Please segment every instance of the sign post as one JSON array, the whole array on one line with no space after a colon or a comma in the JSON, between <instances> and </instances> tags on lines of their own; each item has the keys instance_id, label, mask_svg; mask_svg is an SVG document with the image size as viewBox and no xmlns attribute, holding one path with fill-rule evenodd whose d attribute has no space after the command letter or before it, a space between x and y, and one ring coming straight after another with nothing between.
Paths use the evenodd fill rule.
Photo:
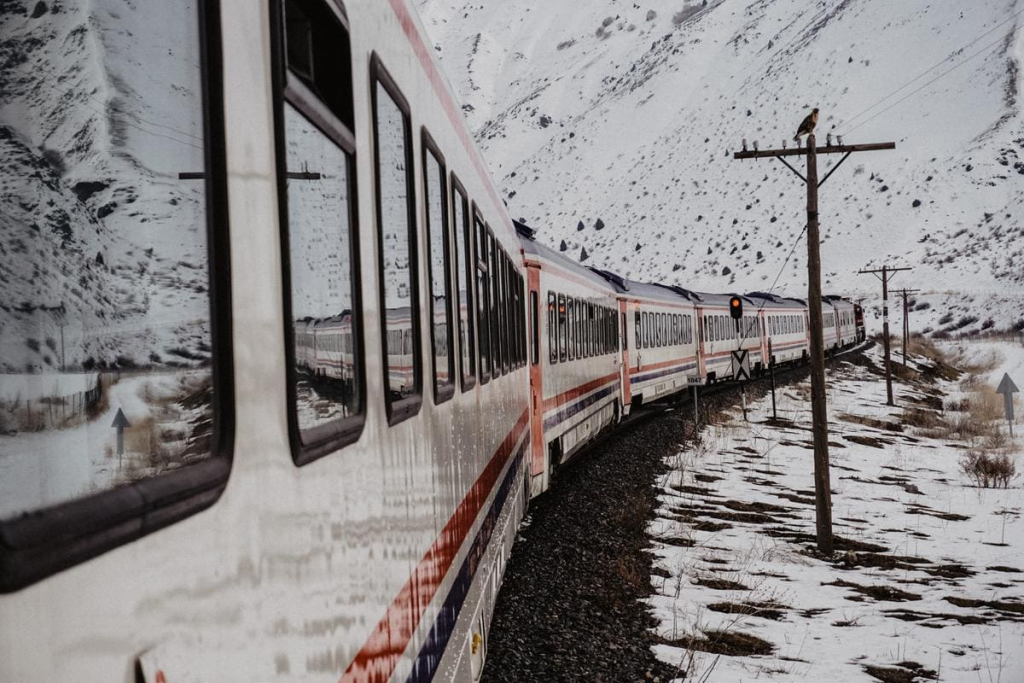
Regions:
<instances>
[{"instance_id":1,"label":"sign post","mask_svg":"<svg viewBox=\"0 0 1024 683\"><path fill-rule=\"evenodd\" d=\"M120 468L124 448L123 445L123 432L126 427L131 427L121 408L119 408L111 425L116 431L116 442L118 458L118 467Z\"/></svg>"},{"instance_id":2,"label":"sign post","mask_svg":"<svg viewBox=\"0 0 1024 683\"><path fill-rule=\"evenodd\" d=\"M695 429L694 436L696 442L699 431L698 393L698 387L703 385L703 379L699 376L688 376L687 381L692 390L694 422Z\"/></svg>"},{"instance_id":3,"label":"sign post","mask_svg":"<svg viewBox=\"0 0 1024 683\"><path fill-rule=\"evenodd\" d=\"M1004 376L995 392L1004 396L1004 402L1006 418L1009 426L1009 435L1012 440L1013 437L1013 423L1014 419L1013 404L1013 394L1019 392L1018 388L1009 376L1007 372Z\"/></svg>"}]
</instances>

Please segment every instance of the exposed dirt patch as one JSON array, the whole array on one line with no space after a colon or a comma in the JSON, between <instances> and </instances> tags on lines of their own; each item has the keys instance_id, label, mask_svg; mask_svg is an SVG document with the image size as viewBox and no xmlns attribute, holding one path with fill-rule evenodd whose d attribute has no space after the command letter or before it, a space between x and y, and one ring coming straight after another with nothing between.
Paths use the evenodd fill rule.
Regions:
<instances>
[{"instance_id":1,"label":"exposed dirt patch","mask_svg":"<svg viewBox=\"0 0 1024 683\"><path fill-rule=\"evenodd\" d=\"M694 479L701 482L706 483L710 483L724 479L723 477L699 473L694 475Z\"/></svg>"},{"instance_id":2,"label":"exposed dirt patch","mask_svg":"<svg viewBox=\"0 0 1024 683\"><path fill-rule=\"evenodd\" d=\"M906 661L898 664L894 667L885 667L869 665L864 665L865 672L874 678L885 683L920 683L924 681L937 680L937 675L935 671L926 669L921 665L915 662Z\"/></svg>"},{"instance_id":3,"label":"exposed dirt patch","mask_svg":"<svg viewBox=\"0 0 1024 683\"><path fill-rule=\"evenodd\" d=\"M944 600L959 607L966 608L987 608L1010 615L1024 615L1024 602L996 601L983 600L963 598L955 596L946 596Z\"/></svg>"},{"instance_id":4,"label":"exposed dirt patch","mask_svg":"<svg viewBox=\"0 0 1024 683\"><path fill-rule=\"evenodd\" d=\"M890 586L881 585L867 586L841 580L823 583L822 585L834 586L848 588L862 596L868 597L878 601L895 602L918 601L922 599L920 595L901 590Z\"/></svg>"},{"instance_id":5,"label":"exposed dirt patch","mask_svg":"<svg viewBox=\"0 0 1024 683\"><path fill-rule=\"evenodd\" d=\"M892 445L892 441L880 439L873 437L861 435L844 435L843 438L851 442L880 449L884 449L886 445Z\"/></svg>"},{"instance_id":6,"label":"exposed dirt patch","mask_svg":"<svg viewBox=\"0 0 1024 683\"><path fill-rule=\"evenodd\" d=\"M721 602L708 605L708 610L729 614L753 616L778 621L783 619L789 607L773 602L745 602L741 603L727 602Z\"/></svg>"},{"instance_id":7,"label":"exposed dirt patch","mask_svg":"<svg viewBox=\"0 0 1024 683\"><path fill-rule=\"evenodd\" d=\"M667 644L694 651L730 656L746 657L758 655L770 655L776 647L767 641L752 635L733 631L707 631L701 636L693 636L673 641L666 641Z\"/></svg>"},{"instance_id":8,"label":"exposed dirt patch","mask_svg":"<svg viewBox=\"0 0 1024 683\"><path fill-rule=\"evenodd\" d=\"M996 565L987 567L987 571L992 571L1010 573L1024 573L1021 569L1016 568L1007 566Z\"/></svg>"},{"instance_id":9,"label":"exposed dirt patch","mask_svg":"<svg viewBox=\"0 0 1024 683\"><path fill-rule=\"evenodd\" d=\"M955 621L962 625L967 625L986 624L992 622L989 618L977 615L967 615L948 613L924 613L907 610L884 610L883 612L886 616L908 622L943 621ZM932 627L937 626L934 624L922 623L923 626L928 626Z\"/></svg>"},{"instance_id":10,"label":"exposed dirt patch","mask_svg":"<svg viewBox=\"0 0 1024 683\"><path fill-rule=\"evenodd\" d=\"M700 577L695 580L694 584L714 590L751 590L746 586L740 582L714 577Z\"/></svg>"},{"instance_id":11,"label":"exposed dirt patch","mask_svg":"<svg viewBox=\"0 0 1024 683\"><path fill-rule=\"evenodd\" d=\"M925 515L949 521L965 521L970 519L970 516L954 513L948 513L939 511L923 505L915 504L907 504L905 511L908 514L914 514Z\"/></svg>"},{"instance_id":12,"label":"exposed dirt patch","mask_svg":"<svg viewBox=\"0 0 1024 683\"><path fill-rule=\"evenodd\" d=\"M869 417L842 413L837 415L837 419L847 422L866 426L883 431L887 431L897 433L903 432L903 426L898 422L890 422Z\"/></svg>"}]
</instances>

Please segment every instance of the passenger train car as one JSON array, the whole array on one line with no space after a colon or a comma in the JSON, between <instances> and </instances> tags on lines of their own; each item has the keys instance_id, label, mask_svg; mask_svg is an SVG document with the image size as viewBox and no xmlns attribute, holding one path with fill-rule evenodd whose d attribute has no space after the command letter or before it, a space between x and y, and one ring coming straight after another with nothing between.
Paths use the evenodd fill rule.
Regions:
<instances>
[{"instance_id":1,"label":"passenger train car","mask_svg":"<svg viewBox=\"0 0 1024 683\"><path fill-rule=\"evenodd\" d=\"M491 615L510 547L529 500L550 487L552 471L643 403L681 394L688 383L731 379L730 351L747 348L759 368L807 356L806 305L797 300L752 293L740 331L728 316L728 296L635 281L585 267L538 243L529 229L510 221L409 0L142 0L129 4L66 0L57 7L13 8L0 25L0 41L17 41L26 54L2 65L8 107L0 109L3 197L4 229L40 249L1 252L0 299L25 303L0 309L0 397L15 385L30 393L0 403L0 681L340 681L344 683L475 681L484 666ZM831 346L863 340L863 311L843 299L829 298ZM66 228L32 232L37 207L54 207ZM59 307L46 297L67 292Z\"/></svg>"}]
</instances>

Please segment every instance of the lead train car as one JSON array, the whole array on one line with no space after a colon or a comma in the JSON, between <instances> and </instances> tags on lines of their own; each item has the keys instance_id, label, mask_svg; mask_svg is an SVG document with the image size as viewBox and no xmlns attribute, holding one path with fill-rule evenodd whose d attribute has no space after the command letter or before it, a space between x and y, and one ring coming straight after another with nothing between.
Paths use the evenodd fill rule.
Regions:
<instances>
[{"instance_id":1,"label":"lead train car","mask_svg":"<svg viewBox=\"0 0 1024 683\"><path fill-rule=\"evenodd\" d=\"M23 41L28 58L4 64L3 79L37 116L5 121L5 183L21 177L13 163L37 164L22 141L39 140L63 152L71 145L64 129L38 128L57 104L35 94L80 87L92 100L120 92L109 116L122 131L112 137L84 97L61 102L61 112L104 143L64 158L64 180L25 190L47 194L72 217L67 253L89 252L85 283L106 282L151 245L152 267L186 261L192 282L157 319L124 317L109 329L75 299L67 303L69 367L78 367L100 348L141 349L130 374L108 372L122 360L101 359L103 397L84 393L100 417L27 434L0 430L3 471L0 518L0 681L373 681L475 680L483 665L490 614L513 535L526 505L529 462L525 286L518 242L408 0L197 0L169 3L147 0L108 11L85 2L63 2L61 12L5 15L0 39ZM164 420L134 390L146 384L159 392L179 381L206 387L162 406L190 429L174 452L149 452L139 430ZM0 330L35 329L50 337L51 316L5 311ZM54 72L58 47L75 63L104 65L68 81ZM143 244L124 246L107 236L121 226ZM163 355L179 341L201 340L176 356ZM161 241L137 217L147 216L171 242ZM138 286L147 286L146 269L130 266ZM13 300L17 283L5 279L2 299ZM3 364L0 384L12 382L17 369ZM62 264L46 262L44 280ZM340 325L349 341L331 340Z\"/></svg>"}]
</instances>

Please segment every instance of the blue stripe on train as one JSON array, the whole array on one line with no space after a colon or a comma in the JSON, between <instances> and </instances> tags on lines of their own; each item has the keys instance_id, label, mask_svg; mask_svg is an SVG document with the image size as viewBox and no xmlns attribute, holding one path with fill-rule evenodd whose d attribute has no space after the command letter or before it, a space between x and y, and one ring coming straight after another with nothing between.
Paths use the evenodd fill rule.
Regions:
<instances>
[{"instance_id":1,"label":"blue stripe on train","mask_svg":"<svg viewBox=\"0 0 1024 683\"><path fill-rule=\"evenodd\" d=\"M635 375L630 377L630 384L652 380L691 369L696 367L696 362L688 363L661 371L640 375Z\"/></svg>"},{"instance_id":2,"label":"blue stripe on train","mask_svg":"<svg viewBox=\"0 0 1024 683\"><path fill-rule=\"evenodd\" d=\"M617 384L613 383L563 408L553 415L544 420L544 429L547 430L556 426L567 419L591 406L592 404L609 395L615 390Z\"/></svg>"},{"instance_id":3,"label":"blue stripe on train","mask_svg":"<svg viewBox=\"0 0 1024 683\"><path fill-rule=\"evenodd\" d=\"M476 573L516 476L520 471L528 439L525 439L497 492L493 503L482 524L428 635L407 678L405 683L427 683L433 679L444 653Z\"/></svg>"}]
</instances>

